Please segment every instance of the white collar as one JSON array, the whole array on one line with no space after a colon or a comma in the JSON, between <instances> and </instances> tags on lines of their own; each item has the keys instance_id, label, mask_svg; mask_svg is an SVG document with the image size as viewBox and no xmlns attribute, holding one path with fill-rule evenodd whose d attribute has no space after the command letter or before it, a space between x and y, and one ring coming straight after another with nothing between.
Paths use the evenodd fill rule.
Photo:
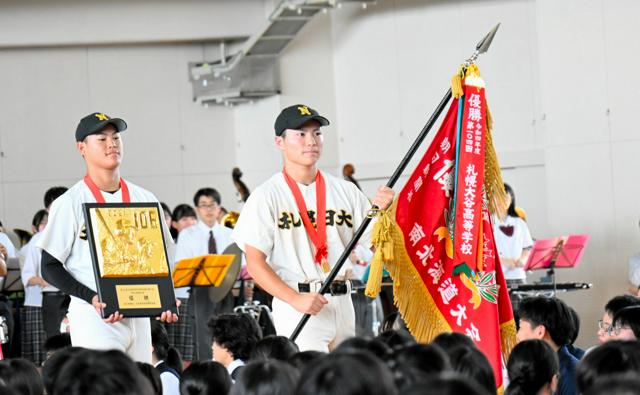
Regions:
<instances>
[{"instance_id":1,"label":"white collar","mask_svg":"<svg viewBox=\"0 0 640 395\"><path fill-rule=\"evenodd\" d=\"M227 367L228 373L230 374L239 367L244 366L245 364L245 362L243 360L239 359L234 359Z\"/></svg>"}]
</instances>

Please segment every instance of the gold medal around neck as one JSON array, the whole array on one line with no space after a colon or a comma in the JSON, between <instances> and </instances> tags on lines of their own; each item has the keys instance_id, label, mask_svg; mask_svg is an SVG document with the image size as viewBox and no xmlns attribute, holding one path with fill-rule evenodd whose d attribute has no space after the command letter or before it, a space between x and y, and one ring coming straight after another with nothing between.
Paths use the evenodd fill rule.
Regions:
<instances>
[{"instance_id":1,"label":"gold medal around neck","mask_svg":"<svg viewBox=\"0 0 640 395\"><path fill-rule=\"evenodd\" d=\"M323 270L325 273L329 273L331 269L328 260L325 258L323 258L321 264L321 266Z\"/></svg>"}]
</instances>

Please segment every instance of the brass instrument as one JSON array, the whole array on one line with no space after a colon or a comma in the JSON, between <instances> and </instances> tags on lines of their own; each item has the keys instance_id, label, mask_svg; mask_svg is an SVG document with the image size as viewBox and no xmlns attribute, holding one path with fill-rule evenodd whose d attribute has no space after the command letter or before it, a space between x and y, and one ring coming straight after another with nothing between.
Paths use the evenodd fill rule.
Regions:
<instances>
[{"instance_id":1,"label":"brass instrument","mask_svg":"<svg viewBox=\"0 0 640 395\"><path fill-rule=\"evenodd\" d=\"M236 211L231 211L226 214L223 217L221 221L224 226L233 229L235 226L239 217L240 213Z\"/></svg>"}]
</instances>

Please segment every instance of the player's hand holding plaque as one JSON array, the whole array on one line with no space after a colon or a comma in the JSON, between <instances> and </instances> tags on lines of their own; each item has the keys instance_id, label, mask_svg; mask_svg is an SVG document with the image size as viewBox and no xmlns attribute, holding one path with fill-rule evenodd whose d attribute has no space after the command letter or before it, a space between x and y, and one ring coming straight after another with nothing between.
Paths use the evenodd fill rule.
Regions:
<instances>
[{"instance_id":1,"label":"player's hand holding plaque","mask_svg":"<svg viewBox=\"0 0 640 395\"><path fill-rule=\"evenodd\" d=\"M168 310L177 314L177 310L166 247L165 236L162 230L162 217L157 203L111 203L105 204L85 203L84 208L87 230L87 239L89 243L99 298L106 306L102 311L103 317L107 317L117 311L125 317L157 316Z\"/></svg>"}]
</instances>

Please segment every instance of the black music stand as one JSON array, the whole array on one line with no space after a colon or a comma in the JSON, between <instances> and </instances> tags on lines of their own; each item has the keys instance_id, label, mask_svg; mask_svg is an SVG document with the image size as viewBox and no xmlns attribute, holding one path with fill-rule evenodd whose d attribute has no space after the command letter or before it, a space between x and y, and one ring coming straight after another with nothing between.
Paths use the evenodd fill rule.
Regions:
<instances>
[{"instance_id":1,"label":"black music stand","mask_svg":"<svg viewBox=\"0 0 640 395\"><path fill-rule=\"evenodd\" d=\"M24 290L24 287L21 278L21 272L20 263L18 258L7 258L6 261L7 270L7 274L4 278L0 280L2 283L0 286L0 292L4 294L10 294L16 292L20 292Z\"/></svg>"},{"instance_id":2,"label":"black music stand","mask_svg":"<svg viewBox=\"0 0 640 395\"><path fill-rule=\"evenodd\" d=\"M547 270L547 274L550 278L553 285L553 296L555 296L557 291L555 273L555 268L571 268L576 267L579 263L589 238L589 235L571 235L535 241L524 268L526 270Z\"/></svg>"}]
</instances>

